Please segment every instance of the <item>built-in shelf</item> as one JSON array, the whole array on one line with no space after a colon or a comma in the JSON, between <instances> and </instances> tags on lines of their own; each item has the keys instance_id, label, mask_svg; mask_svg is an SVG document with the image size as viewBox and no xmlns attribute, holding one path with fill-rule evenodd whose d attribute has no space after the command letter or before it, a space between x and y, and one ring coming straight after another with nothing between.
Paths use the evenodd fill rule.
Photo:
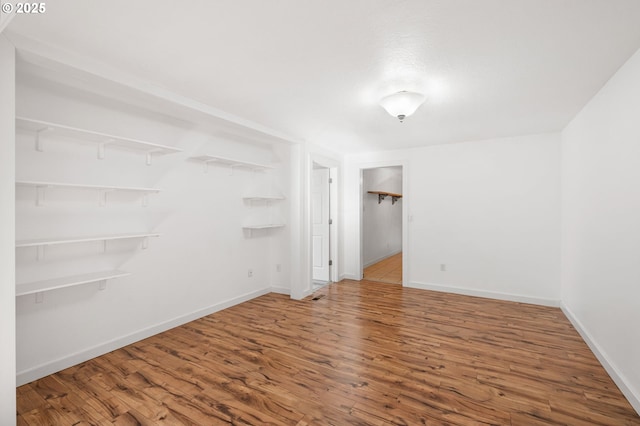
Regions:
<instances>
[{"instance_id":1,"label":"built-in shelf","mask_svg":"<svg viewBox=\"0 0 640 426\"><path fill-rule=\"evenodd\" d=\"M65 244L80 243L98 241L107 241L114 240L138 238L158 237L161 235L157 233L132 233L128 234L105 235L70 238L56 238L38 239L20 240L16 242L16 248L31 247Z\"/></svg>"},{"instance_id":2,"label":"built-in shelf","mask_svg":"<svg viewBox=\"0 0 640 426\"><path fill-rule=\"evenodd\" d=\"M35 132L35 142L36 150L43 151L44 149L42 136L50 132L54 132L63 136L76 138L81 140L98 144L98 158L103 159L105 155L105 147L112 146L145 152L147 164L151 164L153 155L161 155L181 152L183 150L173 147L154 143L141 140L112 135L100 132L39 120L23 117L16 117L16 127Z\"/></svg>"},{"instance_id":3,"label":"built-in shelf","mask_svg":"<svg viewBox=\"0 0 640 426\"><path fill-rule=\"evenodd\" d=\"M103 242L103 250L106 251L108 241L139 238L143 239L142 245L142 249L146 249L148 245L148 238L153 237L158 237L161 235L157 233L132 233L128 234L121 234L94 236L70 238L58 238L36 239L22 240L16 241L16 248L21 248L36 247L37 251L36 260L42 260L45 256L45 247L56 245L92 242L99 241Z\"/></svg>"},{"instance_id":4,"label":"built-in shelf","mask_svg":"<svg viewBox=\"0 0 640 426\"><path fill-rule=\"evenodd\" d=\"M243 229L254 230L265 229L278 228L286 226L283 224L260 224L258 225L249 225L243 226Z\"/></svg>"},{"instance_id":5,"label":"built-in shelf","mask_svg":"<svg viewBox=\"0 0 640 426\"><path fill-rule=\"evenodd\" d=\"M131 275L130 273L117 270L112 271L98 272L72 276L58 278L19 284L16 285L16 296L22 296L32 294L41 293L47 291L97 282L104 282L111 279L119 278Z\"/></svg>"},{"instance_id":6,"label":"built-in shelf","mask_svg":"<svg viewBox=\"0 0 640 426\"><path fill-rule=\"evenodd\" d=\"M258 195L254 196L247 196L243 197L244 200L251 201L275 201L284 200L285 198L284 196L278 195Z\"/></svg>"},{"instance_id":7,"label":"built-in shelf","mask_svg":"<svg viewBox=\"0 0 640 426\"><path fill-rule=\"evenodd\" d=\"M143 206L146 206L148 201L146 195L150 193L157 193L162 190L156 188L134 187L117 186L97 185L83 184L67 183L44 181L16 181L16 186L36 187L36 205L41 205L44 199L44 190L51 187L64 188L73 188L82 189L97 190L101 192L102 196L99 203L103 206L106 202L106 193L113 191L141 192L145 195L142 202Z\"/></svg>"},{"instance_id":8,"label":"built-in shelf","mask_svg":"<svg viewBox=\"0 0 640 426\"><path fill-rule=\"evenodd\" d=\"M284 224L280 223L274 223L272 224L265 224L247 225L243 226L243 230L248 232L249 236L252 237L253 235L253 231L266 230L281 228L285 226Z\"/></svg>"},{"instance_id":9,"label":"built-in shelf","mask_svg":"<svg viewBox=\"0 0 640 426\"><path fill-rule=\"evenodd\" d=\"M393 193L384 191L368 191L368 193L378 195L378 202L379 204L388 196L392 197L392 205L396 203L401 197L402 199L402 194Z\"/></svg>"},{"instance_id":10,"label":"built-in shelf","mask_svg":"<svg viewBox=\"0 0 640 426\"><path fill-rule=\"evenodd\" d=\"M47 187L57 187L74 188L89 189L108 190L131 191L152 193L161 191L161 189L154 188L138 187L113 186L67 183L43 181L16 181L16 185L20 186Z\"/></svg>"},{"instance_id":11,"label":"built-in shelf","mask_svg":"<svg viewBox=\"0 0 640 426\"><path fill-rule=\"evenodd\" d=\"M207 166L212 163L216 163L229 166L230 168L239 167L247 168L253 170L260 170L273 169L274 167L266 164L262 164L240 160L223 157L219 156L207 155L200 155L188 158L191 160L198 161L203 163L205 167L205 171L207 170Z\"/></svg>"}]
</instances>

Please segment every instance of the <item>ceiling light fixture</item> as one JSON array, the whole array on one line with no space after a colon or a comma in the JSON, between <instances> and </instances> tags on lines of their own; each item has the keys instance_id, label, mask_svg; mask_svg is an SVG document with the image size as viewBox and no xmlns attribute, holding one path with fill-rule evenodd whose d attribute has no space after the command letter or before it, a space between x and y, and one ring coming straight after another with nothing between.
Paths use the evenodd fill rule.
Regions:
<instances>
[{"instance_id":1,"label":"ceiling light fixture","mask_svg":"<svg viewBox=\"0 0 640 426\"><path fill-rule=\"evenodd\" d=\"M413 114L425 100L425 96L418 93L406 91L399 91L399 92L383 97L380 101L380 105L391 115L398 118L402 123L405 118Z\"/></svg>"}]
</instances>

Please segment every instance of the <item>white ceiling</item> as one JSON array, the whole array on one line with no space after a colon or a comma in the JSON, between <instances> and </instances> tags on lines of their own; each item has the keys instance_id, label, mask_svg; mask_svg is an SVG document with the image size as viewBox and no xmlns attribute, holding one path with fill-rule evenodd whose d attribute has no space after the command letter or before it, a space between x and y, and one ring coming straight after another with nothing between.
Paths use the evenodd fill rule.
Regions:
<instances>
[{"instance_id":1,"label":"white ceiling","mask_svg":"<svg viewBox=\"0 0 640 426\"><path fill-rule=\"evenodd\" d=\"M189 1L145 0L57 0L46 3L47 9L43 15L17 15L9 25L9 31L114 67L151 83L283 133L342 152L402 148L461 141L560 131L640 45L640 0L193 0ZM402 89L423 92L429 97L422 107L402 124L384 112L377 102L382 96Z\"/></svg>"}]
</instances>

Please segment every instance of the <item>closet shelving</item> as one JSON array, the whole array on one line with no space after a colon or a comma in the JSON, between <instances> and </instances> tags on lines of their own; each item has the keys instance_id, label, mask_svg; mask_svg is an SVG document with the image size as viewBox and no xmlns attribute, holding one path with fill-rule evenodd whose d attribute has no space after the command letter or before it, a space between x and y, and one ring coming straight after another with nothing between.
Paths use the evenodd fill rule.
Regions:
<instances>
[{"instance_id":1,"label":"closet shelving","mask_svg":"<svg viewBox=\"0 0 640 426\"><path fill-rule=\"evenodd\" d=\"M270 165L251 162L235 159L220 156L216 156L210 155L204 154L206 155L201 155L189 157L190 160L197 161L202 163L204 167L204 171L206 172L209 164L219 164L228 166L232 168L238 167L245 168L253 170L263 170L274 169L274 167Z\"/></svg>"},{"instance_id":2,"label":"closet shelving","mask_svg":"<svg viewBox=\"0 0 640 426\"><path fill-rule=\"evenodd\" d=\"M270 206L272 202L284 201L285 197L281 195L268 194L262 195L255 194L257 195L247 195L242 198L249 203L249 206L252 206L254 202L263 203L268 207ZM261 223L248 225L244 225L242 229L249 231L250 235L252 235L251 231L256 230L262 230L267 229L280 228L286 226L282 223L277 222L265 221L268 223Z\"/></svg>"},{"instance_id":3,"label":"closet shelving","mask_svg":"<svg viewBox=\"0 0 640 426\"><path fill-rule=\"evenodd\" d=\"M101 206L106 203L106 194L113 191L136 192L144 194L142 205L146 206L148 202L147 195L151 193L157 193L161 191L161 189L154 188L138 187L116 186L68 183L48 181L33 181L17 180L15 186L36 187L36 205L41 205L45 197L45 192L46 188L65 188L80 189L95 190L99 191L102 195L100 202Z\"/></svg>"},{"instance_id":4,"label":"closet shelving","mask_svg":"<svg viewBox=\"0 0 640 426\"><path fill-rule=\"evenodd\" d=\"M243 226L243 229L250 230L268 229L275 228L280 228L285 226L285 225L281 223L278 223L274 224L267 224L249 225Z\"/></svg>"},{"instance_id":5,"label":"closet shelving","mask_svg":"<svg viewBox=\"0 0 640 426\"><path fill-rule=\"evenodd\" d=\"M85 274L63 277L52 279L23 283L16 284L16 296L22 296L41 293L48 291L69 287L98 282L103 289L106 281L131 275L131 273L118 270L97 272Z\"/></svg>"},{"instance_id":6,"label":"closet shelving","mask_svg":"<svg viewBox=\"0 0 640 426\"><path fill-rule=\"evenodd\" d=\"M37 247L37 260L40 260L44 258L44 248L49 246L67 244L83 243L99 241L103 242L103 249L106 250L107 241L121 240L126 239L143 239L142 249L146 249L148 244L148 238L153 237L159 237L160 233L129 233L125 234L117 234L79 237L55 238L31 239L16 241L16 248L20 248Z\"/></svg>"},{"instance_id":7,"label":"closet shelving","mask_svg":"<svg viewBox=\"0 0 640 426\"><path fill-rule=\"evenodd\" d=\"M285 226L285 224L281 223L274 223L270 224L265 224L247 225L243 226L243 230L248 232L250 237L253 237L253 231L266 230L281 228Z\"/></svg>"},{"instance_id":8,"label":"closet shelving","mask_svg":"<svg viewBox=\"0 0 640 426\"><path fill-rule=\"evenodd\" d=\"M249 195L251 196L246 196L242 198L245 200L251 202L257 201L260 202L260 201L267 202L284 200L285 198L284 196L278 195Z\"/></svg>"},{"instance_id":9,"label":"closet shelving","mask_svg":"<svg viewBox=\"0 0 640 426\"><path fill-rule=\"evenodd\" d=\"M16 248L33 247L66 244L90 242L97 241L104 241L139 238L160 237L160 233L129 233L127 234L118 234L67 238L54 238L36 239L20 240L16 241Z\"/></svg>"},{"instance_id":10,"label":"closet shelving","mask_svg":"<svg viewBox=\"0 0 640 426\"><path fill-rule=\"evenodd\" d=\"M183 150L173 147L136 139L123 137L95 131L70 126L58 123L49 122L25 117L16 117L16 124L18 128L34 132L35 134L35 146L37 151L44 151L43 136L50 132L54 132L62 136L74 138L83 141L92 142L98 144L98 158L102 160L105 156L105 149L112 146L132 150L144 152L146 155L146 161L147 165L151 164L154 155L162 155L181 152Z\"/></svg>"},{"instance_id":11,"label":"closet shelving","mask_svg":"<svg viewBox=\"0 0 640 426\"><path fill-rule=\"evenodd\" d=\"M98 158L104 159L106 147L111 147L145 153L146 163L150 165L154 156L182 152L180 149L137 139L128 138L41 120L24 117L16 117L16 128L35 133L35 147L37 151L44 151L45 137L51 134L76 141L93 143L97 144ZM43 292L91 283L99 283L99 288L104 289L108 280L129 276L130 273L118 270L102 271L16 284L16 296L35 294L37 303L43 301ZM41 205L44 200L47 188L78 189L99 191L100 195L100 205L106 203L107 194L116 191L134 192L142 194L142 204L147 205L149 194L161 192L158 188L131 186L103 185L42 180L16 180L16 187L32 187L36 189L36 205ZM149 238L161 236L153 232L110 234L74 237L26 239L16 241L16 249L35 247L37 251L37 260L44 259L45 247L68 244L95 242L102 242L105 252L109 241L135 239L142 239L142 249L147 248ZM58 138L47 138L47 142L55 143Z\"/></svg>"},{"instance_id":12,"label":"closet shelving","mask_svg":"<svg viewBox=\"0 0 640 426\"><path fill-rule=\"evenodd\" d=\"M396 203L398 200L402 198L402 194L394 193L383 191L368 191L368 193L373 194L378 196L378 204L379 204L389 195L392 199L392 205Z\"/></svg>"}]
</instances>

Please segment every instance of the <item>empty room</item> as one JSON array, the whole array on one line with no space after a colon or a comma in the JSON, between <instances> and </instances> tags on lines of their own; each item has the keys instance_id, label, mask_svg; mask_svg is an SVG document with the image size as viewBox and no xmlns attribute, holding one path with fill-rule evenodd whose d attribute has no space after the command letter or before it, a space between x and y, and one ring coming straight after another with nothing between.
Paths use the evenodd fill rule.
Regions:
<instances>
[{"instance_id":1,"label":"empty room","mask_svg":"<svg viewBox=\"0 0 640 426\"><path fill-rule=\"evenodd\" d=\"M152 0L53 0L31 3L1 0L0 27L0 425L218 425L640 425L640 2L636 0Z\"/></svg>"}]
</instances>

